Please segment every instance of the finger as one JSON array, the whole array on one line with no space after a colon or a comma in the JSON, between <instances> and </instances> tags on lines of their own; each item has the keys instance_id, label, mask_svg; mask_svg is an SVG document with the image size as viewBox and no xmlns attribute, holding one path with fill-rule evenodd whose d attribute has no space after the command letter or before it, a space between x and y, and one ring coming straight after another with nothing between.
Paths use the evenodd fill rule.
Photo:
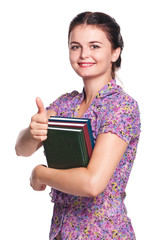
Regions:
<instances>
[{"instance_id":1,"label":"finger","mask_svg":"<svg viewBox=\"0 0 157 240\"><path fill-rule=\"evenodd\" d=\"M41 125L41 128L45 128L43 129L47 128L48 118L46 114L46 111L45 114L40 114L38 113L31 117L31 121L30 125L32 125L29 127L33 128L37 128L38 130L38 125L42 124Z\"/></svg>"},{"instance_id":2,"label":"finger","mask_svg":"<svg viewBox=\"0 0 157 240\"><path fill-rule=\"evenodd\" d=\"M46 109L45 111L44 105L42 101L38 96L36 99L36 104L38 108L38 113L42 113L46 114Z\"/></svg>"},{"instance_id":3,"label":"finger","mask_svg":"<svg viewBox=\"0 0 157 240\"><path fill-rule=\"evenodd\" d=\"M47 136L33 136L33 138L34 140L42 142L46 140L47 138Z\"/></svg>"},{"instance_id":4,"label":"finger","mask_svg":"<svg viewBox=\"0 0 157 240\"><path fill-rule=\"evenodd\" d=\"M32 130L32 128L30 132L33 138L34 139L38 141L43 141L47 139L47 130Z\"/></svg>"},{"instance_id":5,"label":"finger","mask_svg":"<svg viewBox=\"0 0 157 240\"><path fill-rule=\"evenodd\" d=\"M40 136L38 137L43 136L47 136L47 130L35 130L31 129L31 134L34 136Z\"/></svg>"},{"instance_id":6,"label":"finger","mask_svg":"<svg viewBox=\"0 0 157 240\"><path fill-rule=\"evenodd\" d=\"M46 122L44 118L43 119L39 118L40 119L36 118L35 121L36 119L36 123L33 118L32 120L29 127L30 127L30 129L34 131L35 130L47 130L48 128L47 122Z\"/></svg>"}]
</instances>

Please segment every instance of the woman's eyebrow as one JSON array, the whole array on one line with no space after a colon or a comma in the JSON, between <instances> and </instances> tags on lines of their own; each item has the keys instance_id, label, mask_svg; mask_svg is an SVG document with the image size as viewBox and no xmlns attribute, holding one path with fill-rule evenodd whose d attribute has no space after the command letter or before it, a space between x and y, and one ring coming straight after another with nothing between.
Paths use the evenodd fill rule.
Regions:
<instances>
[{"instance_id":1,"label":"woman's eyebrow","mask_svg":"<svg viewBox=\"0 0 157 240\"><path fill-rule=\"evenodd\" d=\"M98 41L91 41L88 43L95 43L104 44L102 42Z\"/></svg>"},{"instance_id":2,"label":"woman's eyebrow","mask_svg":"<svg viewBox=\"0 0 157 240\"><path fill-rule=\"evenodd\" d=\"M71 44L81 44L79 42L73 41L71 42L69 43Z\"/></svg>"},{"instance_id":3,"label":"woman's eyebrow","mask_svg":"<svg viewBox=\"0 0 157 240\"><path fill-rule=\"evenodd\" d=\"M104 44L102 42L98 41L91 41L88 43L92 44L95 43ZM80 43L76 41L72 41L72 42L69 43L71 44L80 44Z\"/></svg>"}]
</instances>

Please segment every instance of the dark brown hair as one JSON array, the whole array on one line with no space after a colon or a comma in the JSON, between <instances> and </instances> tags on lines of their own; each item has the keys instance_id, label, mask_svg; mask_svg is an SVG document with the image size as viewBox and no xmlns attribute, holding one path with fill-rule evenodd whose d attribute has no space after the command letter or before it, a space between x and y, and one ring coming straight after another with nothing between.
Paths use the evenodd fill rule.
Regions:
<instances>
[{"instance_id":1,"label":"dark brown hair","mask_svg":"<svg viewBox=\"0 0 157 240\"><path fill-rule=\"evenodd\" d=\"M104 13L100 12L85 12L78 14L71 22L69 27L68 40L72 30L77 26L83 24L92 25L97 27L102 30L106 33L107 37L111 44L113 49L114 50L120 47L121 51L119 57L116 62L113 62L112 65L112 75L113 79L115 76L115 72L121 65L121 53L123 49L124 46L123 39L120 32L120 27L116 21L115 20L115 19L108 15Z\"/></svg>"}]
</instances>

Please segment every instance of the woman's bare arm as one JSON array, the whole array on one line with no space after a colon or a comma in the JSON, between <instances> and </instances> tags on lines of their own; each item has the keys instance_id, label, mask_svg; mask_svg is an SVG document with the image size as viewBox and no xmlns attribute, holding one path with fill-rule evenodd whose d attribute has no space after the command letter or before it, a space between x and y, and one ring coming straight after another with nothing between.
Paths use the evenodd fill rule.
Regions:
<instances>
[{"instance_id":1,"label":"woman's bare arm","mask_svg":"<svg viewBox=\"0 0 157 240\"><path fill-rule=\"evenodd\" d=\"M31 122L28 128L25 129L20 132L16 143L15 149L18 156L29 156L33 154L38 148L42 146L42 142L47 139L48 120L49 116L52 115L56 115L55 111L52 110L46 111L42 102L40 98L36 98L36 103L38 108L38 112L31 118Z\"/></svg>"},{"instance_id":2,"label":"woman's bare arm","mask_svg":"<svg viewBox=\"0 0 157 240\"><path fill-rule=\"evenodd\" d=\"M106 187L115 170L127 147L127 143L116 135L111 133L106 133L104 134L100 134L97 139L93 152L93 153L87 168L77 168L62 170L47 168L40 165L34 168L31 178L31 185L34 190L43 190L43 185L48 185L54 188L69 194L80 196L85 196L92 197L96 196L103 191Z\"/></svg>"},{"instance_id":3,"label":"woman's bare arm","mask_svg":"<svg viewBox=\"0 0 157 240\"><path fill-rule=\"evenodd\" d=\"M34 139L33 138L30 132L30 128L29 127L23 130L19 133L15 147L16 154L19 156L22 156L27 157L32 155L36 150L42 146L42 142L38 141Z\"/></svg>"}]
</instances>

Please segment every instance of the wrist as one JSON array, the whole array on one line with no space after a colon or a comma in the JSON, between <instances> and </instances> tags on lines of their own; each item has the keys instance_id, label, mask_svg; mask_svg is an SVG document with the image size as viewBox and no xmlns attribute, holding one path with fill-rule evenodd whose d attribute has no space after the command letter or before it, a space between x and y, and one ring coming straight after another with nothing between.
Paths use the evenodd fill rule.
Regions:
<instances>
[{"instance_id":1,"label":"wrist","mask_svg":"<svg viewBox=\"0 0 157 240\"><path fill-rule=\"evenodd\" d=\"M35 177L37 181L43 184L45 184L44 181L46 173L47 167L46 165L39 165L35 167Z\"/></svg>"},{"instance_id":2,"label":"wrist","mask_svg":"<svg viewBox=\"0 0 157 240\"><path fill-rule=\"evenodd\" d=\"M39 165L35 167L32 172L30 180L30 184L33 189L37 191L42 191L46 189L46 185L43 181L42 179L43 173L43 169L46 169L46 167L42 165Z\"/></svg>"}]
</instances>

